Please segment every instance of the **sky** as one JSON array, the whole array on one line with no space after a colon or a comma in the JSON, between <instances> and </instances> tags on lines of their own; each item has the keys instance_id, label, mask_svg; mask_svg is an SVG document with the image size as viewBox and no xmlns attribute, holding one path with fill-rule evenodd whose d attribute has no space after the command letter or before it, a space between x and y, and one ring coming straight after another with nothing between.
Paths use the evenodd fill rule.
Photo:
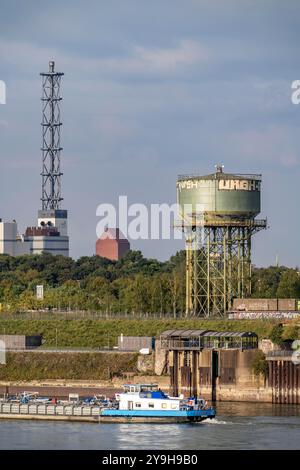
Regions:
<instances>
[{"instance_id":1,"label":"sky","mask_svg":"<svg viewBox=\"0 0 300 470\"><path fill-rule=\"evenodd\" d=\"M280 264L299 266L299 234L300 230L299 201L300 162L299 143L300 106L291 102L291 83L300 78L299 55L300 32L299 23L300 4L298 0L221 0L111 0L35 1L1 0L0 15L0 79L6 82L7 102L0 106L0 216L5 220L17 219L20 231L36 223L41 194L41 79L38 73L48 71L48 60L55 60L57 70L64 72L62 87L62 178L63 208L69 211L70 252L74 258L94 254L97 222L96 209L100 203L117 204L119 195L128 195L128 203L174 203L176 199L176 180L178 174L208 174L213 172L215 163L222 163L226 172L262 174L262 212L259 217L267 217L269 229L254 236L253 261L258 266L274 265L277 255ZM145 256L165 260L185 245L181 240L133 240L131 248L141 250Z\"/></svg>"}]
</instances>

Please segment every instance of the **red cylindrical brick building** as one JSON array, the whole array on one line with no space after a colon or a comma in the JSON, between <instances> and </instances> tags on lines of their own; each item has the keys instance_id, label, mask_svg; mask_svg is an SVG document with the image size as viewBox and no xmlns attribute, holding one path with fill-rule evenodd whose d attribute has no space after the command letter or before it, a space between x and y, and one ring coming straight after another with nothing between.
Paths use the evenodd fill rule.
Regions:
<instances>
[{"instance_id":1,"label":"red cylindrical brick building","mask_svg":"<svg viewBox=\"0 0 300 470\"><path fill-rule=\"evenodd\" d=\"M96 255L107 258L111 260L118 260L122 258L130 249L130 245L128 240L124 236L122 232L117 228L107 228L101 236L96 242Z\"/></svg>"}]
</instances>

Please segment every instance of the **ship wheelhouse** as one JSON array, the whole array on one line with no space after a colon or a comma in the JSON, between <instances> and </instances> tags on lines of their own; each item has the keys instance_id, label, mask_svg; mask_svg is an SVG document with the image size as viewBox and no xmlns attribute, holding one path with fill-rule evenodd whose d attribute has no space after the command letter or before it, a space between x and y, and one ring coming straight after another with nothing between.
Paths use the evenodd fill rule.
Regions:
<instances>
[{"instance_id":1,"label":"ship wheelhouse","mask_svg":"<svg viewBox=\"0 0 300 470\"><path fill-rule=\"evenodd\" d=\"M170 410L180 410L180 398L174 398L170 397L158 388L157 384L126 384L123 386L124 392L116 395L116 398L119 402L119 409L122 410Z\"/></svg>"}]
</instances>

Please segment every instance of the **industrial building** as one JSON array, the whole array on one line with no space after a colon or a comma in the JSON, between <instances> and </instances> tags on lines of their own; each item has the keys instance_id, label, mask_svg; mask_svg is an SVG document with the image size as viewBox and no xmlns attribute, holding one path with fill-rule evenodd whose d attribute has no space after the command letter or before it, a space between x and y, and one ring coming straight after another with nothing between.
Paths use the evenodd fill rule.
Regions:
<instances>
[{"instance_id":1,"label":"industrial building","mask_svg":"<svg viewBox=\"0 0 300 470\"><path fill-rule=\"evenodd\" d=\"M300 404L300 366L293 356L293 350L277 350L266 353L266 374L259 377L253 373L253 362L257 356L258 350L258 338L256 334L251 332L216 332L204 330L169 330L163 332L157 342L156 359L161 372L167 370L170 376L170 392L171 396L178 396L181 392L185 396L200 396L211 400L232 401L253 401L296 404Z\"/></svg>"},{"instance_id":2,"label":"industrial building","mask_svg":"<svg viewBox=\"0 0 300 470\"><path fill-rule=\"evenodd\" d=\"M7 254L11 256L16 256L26 254L30 254L30 249L31 247L30 242L24 240L26 238L18 233L18 227L16 221L8 222L4 222L0 218L0 254Z\"/></svg>"},{"instance_id":3,"label":"industrial building","mask_svg":"<svg viewBox=\"0 0 300 470\"><path fill-rule=\"evenodd\" d=\"M106 228L106 229L101 236L96 242L96 255L110 259L116 261L121 259L130 249L130 244L123 234L119 228Z\"/></svg>"},{"instance_id":4,"label":"industrial building","mask_svg":"<svg viewBox=\"0 0 300 470\"><path fill-rule=\"evenodd\" d=\"M252 332L220 332L208 330L167 330L160 335L161 347L166 349L182 351L187 350L192 350L199 351L203 349L239 349L243 350L248 349L257 349L258 345L258 336Z\"/></svg>"},{"instance_id":5,"label":"industrial building","mask_svg":"<svg viewBox=\"0 0 300 470\"><path fill-rule=\"evenodd\" d=\"M47 252L57 255L69 256L69 242L67 220L67 211L61 208L62 197L61 192L61 179L60 156L62 148L60 142L60 131L62 123L60 117L60 103L62 99L60 93L61 77L65 74L55 71L55 61L49 61L49 72L39 74L42 78L42 143L42 194L41 198L42 204L42 209L38 211L37 226L27 228L24 235L19 235L17 222L0 222L0 253L14 256L28 254L39 254Z\"/></svg>"},{"instance_id":6,"label":"industrial building","mask_svg":"<svg viewBox=\"0 0 300 470\"><path fill-rule=\"evenodd\" d=\"M123 351L134 351L138 352L142 349L148 349L150 353L151 351L155 350L155 339L154 337L144 336L124 336L122 333L118 338L118 350Z\"/></svg>"},{"instance_id":7,"label":"industrial building","mask_svg":"<svg viewBox=\"0 0 300 470\"><path fill-rule=\"evenodd\" d=\"M261 211L260 197L261 193L261 175L223 173L223 167L218 165L215 173L203 176L191 175L182 175L177 178L177 199L180 209L180 220L178 225L184 232L186 244L186 315L203 317L222 316L231 307L233 299L237 297L242 298L251 295L251 241L254 234L267 227L267 219L259 220L255 218Z\"/></svg>"},{"instance_id":8,"label":"industrial building","mask_svg":"<svg viewBox=\"0 0 300 470\"><path fill-rule=\"evenodd\" d=\"M51 209L53 210L38 210L38 227L27 227L24 238L26 241L30 242L31 250L31 254L40 254L43 252L49 252L55 255L61 254L65 256L69 256L69 239L67 229L67 210Z\"/></svg>"},{"instance_id":9,"label":"industrial building","mask_svg":"<svg viewBox=\"0 0 300 470\"><path fill-rule=\"evenodd\" d=\"M0 341L4 343L6 351L13 350L20 350L33 349L42 346L42 335L6 335L0 335Z\"/></svg>"},{"instance_id":10,"label":"industrial building","mask_svg":"<svg viewBox=\"0 0 300 470\"><path fill-rule=\"evenodd\" d=\"M226 385L230 384L234 385L238 379L237 374L237 368L243 368L244 352L247 358L252 357L252 352L257 350L258 344L258 338L256 334L251 332L219 332L204 330L167 330L160 335L160 349L168 351L168 365L170 377L170 393L177 397L180 392L187 396L202 396L205 392L210 394L209 399L216 400L217 385L221 382Z\"/></svg>"}]
</instances>

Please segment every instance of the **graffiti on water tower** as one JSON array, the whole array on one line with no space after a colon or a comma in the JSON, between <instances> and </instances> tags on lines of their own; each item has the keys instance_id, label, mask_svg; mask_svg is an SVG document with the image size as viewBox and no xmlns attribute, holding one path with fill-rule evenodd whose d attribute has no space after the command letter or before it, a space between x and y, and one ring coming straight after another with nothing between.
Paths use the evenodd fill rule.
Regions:
<instances>
[{"instance_id":1,"label":"graffiti on water tower","mask_svg":"<svg viewBox=\"0 0 300 470\"><path fill-rule=\"evenodd\" d=\"M260 191L261 187L261 181L256 179L220 179L218 183L218 190L232 190L253 191ZM206 181L197 179L189 179L191 180L177 181L177 187L179 191L186 189L188 190L193 189L198 189L206 187Z\"/></svg>"},{"instance_id":2,"label":"graffiti on water tower","mask_svg":"<svg viewBox=\"0 0 300 470\"><path fill-rule=\"evenodd\" d=\"M260 184L261 182L257 180L246 180L248 179L243 180L237 179L239 180L233 179L220 179L219 182L218 189L221 190L235 190L256 191L260 191Z\"/></svg>"}]
</instances>

